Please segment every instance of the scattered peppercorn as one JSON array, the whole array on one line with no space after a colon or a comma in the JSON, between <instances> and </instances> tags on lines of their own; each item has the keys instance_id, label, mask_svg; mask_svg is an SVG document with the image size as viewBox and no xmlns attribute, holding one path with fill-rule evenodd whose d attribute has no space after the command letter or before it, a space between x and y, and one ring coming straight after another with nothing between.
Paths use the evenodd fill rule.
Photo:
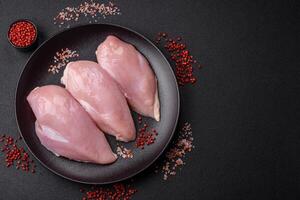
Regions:
<instances>
[{"instance_id":1,"label":"scattered peppercorn","mask_svg":"<svg viewBox=\"0 0 300 200\"><path fill-rule=\"evenodd\" d=\"M194 84L197 80L193 73L193 65L197 62L190 53L186 46L182 41L182 37L169 38L167 33L163 33L159 32L155 40L157 44L162 43L163 43L164 47L167 51L168 52L171 59L175 64L176 67L175 72L179 85Z\"/></svg>"},{"instance_id":2,"label":"scattered peppercorn","mask_svg":"<svg viewBox=\"0 0 300 200\"><path fill-rule=\"evenodd\" d=\"M8 33L8 37L12 44L16 46L17 47L27 47L33 44L36 39L37 33L37 31L35 27L31 22L27 21L18 21L11 25L11 26Z\"/></svg>"},{"instance_id":3,"label":"scattered peppercorn","mask_svg":"<svg viewBox=\"0 0 300 200\"><path fill-rule=\"evenodd\" d=\"M154 143L156 139L156 136L158 136L158 133L155 128L149 128L149 125L145 122L142 127L138 129L138 134L135 142L135 146L138 148L144 149L145 145L150 145ZM140 116L139 115L138 120L139 125L143 124L142 123L142 117Z\"/></svg>"},{"instance_id":4,"label":"scattered peppercorn","mask_svg":"<svg viewBox=\"0 0 300 200\"><path fill-rule=\"evenodd\" d=\"M4 143L3 144L1 148L1 152L5 153L5 159L6 167L10 167L16 165L17 170L21 169L22 171L35 173L35 171L36 165L35 165L33 160L31 159L30 158L29 154L25 151L23 147L18 147L17 143L19 139L14 140L14 138L10 136L9 136L4 135L0 136L0 142Z\"/></svg>"},{"instance_id":5,"label":"scattered peppercorn","mask_svg":"<svg viewBox=\"0 0 300 200\"><path fill-rule=\"evenodd\" d=\"M91 189L92 190L86 191L82 189L80 191L85 194L84 195L82 198L82 200L130 200L132 197L137 191L137 190L129 185L125 185L121 183L116 183L118 184L114 184L112 187L106 188L100 187L95 189L93 186Z\"/></svg>"}]
</instances>

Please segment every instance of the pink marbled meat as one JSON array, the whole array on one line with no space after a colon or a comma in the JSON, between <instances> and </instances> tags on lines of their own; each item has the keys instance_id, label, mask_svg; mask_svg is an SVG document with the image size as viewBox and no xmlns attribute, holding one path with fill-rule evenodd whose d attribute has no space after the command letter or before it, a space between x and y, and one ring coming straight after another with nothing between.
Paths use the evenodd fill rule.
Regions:
<instances>
[{"instance_id":1,"label":"pink marbled meat","mask_svg":"<svg viewBox=\"0 0 300 200\"><path fill-rule=\"evenodd\" d=\"M158 96L157 80L147 60L140 52L136 50L134 46L122 41L114 36L108 36L105 41L100 44L97 49L96 54L98 62L102 68L106 70L118 83L121 88L131 107L137 112L143 115L151 117L159 121L160 119L160 108Z\"/></svg>"},{"instance_id":2,"label":"pink marbled meat","mask_svg":"<svg viewBox=\"0 0 300 200\"><path fill-rule=\"evenodd\" d=\"M136 132L131 114L125 98L119 88L117 84L106 71L99 67L98 63L90 61L78 61L69 63L64 71L62 82L66 87L66 88L72 95L85 109L96 123L101 130L114 136L118 140L127 142L135 139Z\"/></svg>"},{"instance_id":3,"label":"pink marbled meat","mask_svg":"<svg viewBox=\"0 0 300 200\"><path fill-rule=\"evenodd\" d=\"M36 124L35 122L36 133L43 146L58 156L63 156L73 160L85 162L91 162L101 164L106 164L114 162L117 157L112 151L104 135L96 126L85 110L80 105L71 95L67 90L61 87L52 85L38 87L31 91L27 98L28 101L36 117Z\"/></svg>"}]
</instances>

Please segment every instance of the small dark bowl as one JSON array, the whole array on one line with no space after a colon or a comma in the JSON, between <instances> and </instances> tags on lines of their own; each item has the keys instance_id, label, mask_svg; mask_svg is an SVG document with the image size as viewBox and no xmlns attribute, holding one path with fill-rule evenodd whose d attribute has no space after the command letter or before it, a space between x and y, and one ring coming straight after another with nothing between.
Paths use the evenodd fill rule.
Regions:
<instances>
[{"instance_id":1,"label":"small dark bowl","mask_svg":"<svg viewBox=\"0 0 300 200\"><path fill-rule=\"evenodd\" d=\"M17 20L10 24L9 28L7 32L7 38L10 44L17 49L24 51L32 50L33 49L37 46L38 30L35 24L31 21L27 19L21 19ZM34 40L33 41L30 45L22 47L18 46L14 44L13 43L10 39L9 36L9 31L10 31L12 26L16 23L18 22L27 22L33 25L34 28L36 33L35 36Z\"/></svg>"}]
</instances>

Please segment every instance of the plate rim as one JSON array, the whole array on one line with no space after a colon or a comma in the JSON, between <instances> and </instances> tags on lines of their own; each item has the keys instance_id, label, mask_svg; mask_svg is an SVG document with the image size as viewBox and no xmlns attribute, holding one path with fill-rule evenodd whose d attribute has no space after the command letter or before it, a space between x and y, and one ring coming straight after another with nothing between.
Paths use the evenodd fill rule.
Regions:
<instances>
[{"instance_id":1,"label":"plate rim","mask_svg":"<svg viewBox=\"0 0 300 200\"><path fill-rule=\"evenodd\" d=\"M159 48L149 39L145 36L138 32L130 28L112 23L96 23L92 24L84 24L72 26L73 27L58 32L54 34L47 39L38 46L32 53L27 60L22 69L20 73L18 78L17 85L15 93L15 103L14 101L15 109L15 117L18 131L24 142L27 148L30 152L41 165L56 175L71 181L79 183L86 184L97 185L95 184L103 185L115 183L123 181L133 177L150 167L163 153L169 145L171 140L174 136L175 131L178 125L178 121L180 112L180 98L179 89L176 76L175 75L173 69L170 64L168 60ZM136 172L117 180L108 181L104 182L94 182L84 181L73 178L71 178L60 173L51 168L39 159L37 155L33 152L25 140L23 139L24 137L20 129L18 116L17 112L18 108L17 101L18 92L20 89L20 81L29 62L34 55L49 41L56 36L69 31L76 28L83 27L93 26L96 25L100 25L113 26L119 28L124 29L137 35L143 39L156 49L166 62L171 71L171 73L175 81L176 90L177 96L177 115L175 119L175 124L173 128L169 138L167 142L158 155L147 165L136 171Z\"/></svg>"}]
</instances>

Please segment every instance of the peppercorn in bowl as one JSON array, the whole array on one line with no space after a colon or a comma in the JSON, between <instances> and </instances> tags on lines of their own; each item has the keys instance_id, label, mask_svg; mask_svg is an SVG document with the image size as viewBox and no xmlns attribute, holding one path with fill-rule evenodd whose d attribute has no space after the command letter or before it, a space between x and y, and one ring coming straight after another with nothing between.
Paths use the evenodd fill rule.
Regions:
<instances>
[{"instance_id":1,"label":"peppercorn in bowl","mask_svg":"<svg viewBox=\"0 0 300 200\"><path fill-rule=\"evenodd\" d=\"M29 20L25 19L19 19L11 24L8 29L7 36L8 40L12 46L18 49L23 50L28 50L32 48L36 43L38 34L37 28L33 22Z\"/></svg>"}]
</instances>

